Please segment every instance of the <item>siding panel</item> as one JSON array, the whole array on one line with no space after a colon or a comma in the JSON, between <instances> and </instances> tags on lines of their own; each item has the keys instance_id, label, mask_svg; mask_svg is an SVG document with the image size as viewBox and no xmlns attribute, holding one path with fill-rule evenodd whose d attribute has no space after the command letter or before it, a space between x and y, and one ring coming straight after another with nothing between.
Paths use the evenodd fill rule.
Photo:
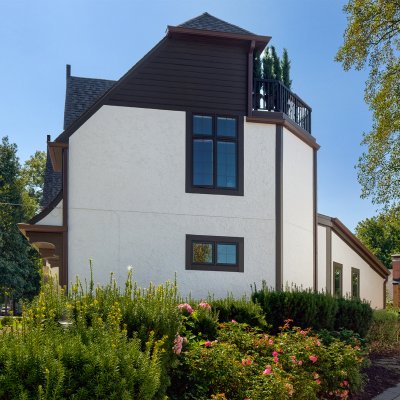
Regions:
<instances>
[{"instance_id":1,"label":"siding panel","mask_svg":"<svg viewBox=\"0 0 400 400\"><path fill-rule=\"evenodd\" d=\"M146 62L139 66L129 79L112 93L106 104L136 107L181 110L215 111L245 115L247 108L247 50L245 46L236 46L213 41L208 42L173 38L169 38L163 44Z\"/></svg>"}]
</instances>

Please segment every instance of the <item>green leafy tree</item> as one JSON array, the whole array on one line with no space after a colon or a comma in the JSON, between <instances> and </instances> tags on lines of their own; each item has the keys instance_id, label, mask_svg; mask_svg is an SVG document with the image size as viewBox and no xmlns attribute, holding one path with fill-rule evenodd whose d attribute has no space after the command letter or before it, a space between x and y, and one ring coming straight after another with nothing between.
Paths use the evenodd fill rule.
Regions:
<instances>
[{"instance_id":1,"label":"green leafy tree","mask_svg":"<svg viewBox=\"0 0 400 400\"><path fill-rule=\"evenodd\" d=\"M283 53L281 65L282 73L282 78L283 84L289 88L290 90L292 82L290 78L290 68L291 62L290 62L288 54L287 49L283 49Z\"/></svg>"},{"instance_id":2,"label":"green leafy tree","mask_svg":"<svg viewBox=\"0 0 400 400\"><path fill-rule=\"evenodd\" d=\"M17 223L22 222L27 219L32 211L32 203L24 201L30 196L26 196L25 181L22 177L21 167L17 155L17 145L9 143L8 137L4 137L0 145L0 296L8 298L12 298L16 300L22 297L29 297L35 294L39 288L39 259L38 255L30 246L26 240L18 230Z\"/></svg>"},{"instance_id":3,"label":"green leafy tree","mask_svg":"<svg viewBox=\"0 0 400 400\"><path fill-rule=\"evenodd\" d=\"M387 209L394 205L399 204L400 196L400 55L400 0L350 0L344 7L344 11L347 15L348 25L344 34L344 43L337 53L336 60L342 62L344 69L348 70L353 67L358 71L368 66L369 76L365 90L365 100L373 113L373 123L371 131L364 134L362 144L366 146L366 150L358 160L358 179L362 187L362 198L371 197L374 204L383 204Z\"/></svg>"},{"instance_id":4,"label":"green leafy tree","mask_svg":"<svg viewBox=\"0 0 400 400\"><path fill-rule=\"evenodd\" d=\"M368 218L358 223L356 230L356 236L370 249L372 253L376 255L387 268L391 268L392 263L391 259L391 255L400 252L400 207L395 207L372 218Z\"/></svg>"},{"instance_id":5,"label":"green leafy tree","mask_svg":"<svg viewBox=\"0 0 400 400\"><path fill-rule=\"evenodd\" d=\"M26 191L26 193L33 202L33 206L35 207L35 213L37 212L41 202L43 194L44 180L44 174L46 163L46 153L43 151L36 151L35 154L28 159L21 170L21 175L22 181Z\"/></svg>"}]
</instances>

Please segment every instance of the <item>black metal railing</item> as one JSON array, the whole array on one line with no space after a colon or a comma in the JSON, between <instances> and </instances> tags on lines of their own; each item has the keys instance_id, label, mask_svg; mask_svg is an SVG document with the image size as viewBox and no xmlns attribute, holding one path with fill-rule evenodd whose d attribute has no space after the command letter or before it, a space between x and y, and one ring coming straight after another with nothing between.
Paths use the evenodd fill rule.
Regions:
<instances>
[{"instance_id":1,"label":"black metal railing","mask_svg":"<svg viewBox=\"0 0 400 400\"><path fill-rule=\"evenodd\" d=\"M267 79L254 79L253 88L253 110L258 111L283 112L284 113L299 126L311 134L311 108L301 99L280 81Z\"/></svg>"}]
</instances>

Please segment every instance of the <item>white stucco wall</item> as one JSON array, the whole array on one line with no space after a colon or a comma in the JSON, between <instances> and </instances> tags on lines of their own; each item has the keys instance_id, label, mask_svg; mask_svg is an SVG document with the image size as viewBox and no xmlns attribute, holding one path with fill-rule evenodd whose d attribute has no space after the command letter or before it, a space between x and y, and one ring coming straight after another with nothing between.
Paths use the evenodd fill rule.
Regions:
<instances>
[{"instance_id":1,"label":"white stucco wall","mask_svg":"<svg viewBox=\"0 0 400 400\"><path fill-rule=\"evenodd\" d=\"M285 128L283 128L283 231L283 284L294 282L298 286L305 288L313 288L313 149L298 138Z\"/></svg>"},{"instance_id":2,"label":"white stucco wall","mask_svg":"<svg viewBox=\"0 0 400 400\"><path fill-rule=\"evenodd\" d=\"M327 236L327 228L324 226L318 225L318 231L317 242L318 250L317 255L318 253L317 262L317 270L318 280L317 278L318 285L317 290L320 291L327 292L326 287L327 267L327 263L326 259L327 255L327 248L326 244Z\"/></svg>"},{"instance_id":3,"label":"white stucco wall","mask_svg":"<svg viewBox=\"0 0 400 400\"><path fill-rule=\"evenodd\" d=\"M60 226L64 225L62 220L63 216L63 201L61 200L53 210L46 216L43 219L36 223L38 225L45 225Z\"/></svg>"},{"instance_id":4,"label":"white stucco wall","mask_svg":"<svg viewBox=\"0 0 400 400\"><path fill-rule=\"evenodd\" d=\"M360 298L368 300L373 308L383 308L383 289L384 279L373 270L367 263L334 232L332 232L332 261L343 265L343 295L347 294L351 295L351 267L360 269Z\"/></svg>"},{"instance_id":5,"label":"white stucco wall","mask_svg":"<svg viewBox=\"0 0 400 400\"><path fill-rule=\"evenodd\" d=\"M78 274L82 277L88 276L88 258L94 258L94 275L96 282L106 283L112 270L120 281L125 279L128 264L133 265L137 281L144 286L151 281L158 283L174 279L175 272L182 294L191 293L196 297L205 297L209 292L222 297L229 291L238 296L250 291L250 285L266 280L269 285L275 285L275 125L244 123L244 196L227 196L185 193L185 112L104 106L71 136L69 148L69 280ZM233 236L244 237L244 273L193 271L185 271L185 234Z\"/></svg>"}]
</instances>

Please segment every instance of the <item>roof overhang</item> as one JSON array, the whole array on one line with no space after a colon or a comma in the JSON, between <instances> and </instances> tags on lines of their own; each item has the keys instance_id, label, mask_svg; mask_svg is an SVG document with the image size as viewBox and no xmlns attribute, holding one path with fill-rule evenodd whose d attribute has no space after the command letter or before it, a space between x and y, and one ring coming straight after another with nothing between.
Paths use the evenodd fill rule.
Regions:
<instances>
[{"instance_id":1,"label":"roof overhang","mask_svg":"<svg viewBox=\"0 0 400 400\"><path fill-rule=\"evenodd\" d=\"M187 28L174 26L167 26L167 32L168 36L173 37L198 36L203 37L218 38L236 42L239 44L247 44L250 42L254 41L256 50L263 50L267 45L271 38L270 36L266 36L246 34L242 34L226 32L222 32L200 29Z\"/></svg>"},{"instance_id":2,"label":"roof overhang","mask_svg":"<svg viewBox=\"0 0 400 400\"><path fill-rule=\"evenodd\" d=\"M61 172L62 170L62 152L64 148L68 148L68 144L67 143L57 142L48 142L47 144L52 165L55 172Z\"/></svg>"},{"instance_id":3,"label":"roof overhang","mask_svg":"<svg viewBox=\"0 0 400 400\"><path fill-rule=\"evenodd\" d=\"M319 213L317 217L318 225L329 227L350 247L362 258L369 264L374 271L378 273L381 277L386 279L390 274L388 270L376 256L348 229L339 219L320 214Z\"/></svg>"}]
</instances>

